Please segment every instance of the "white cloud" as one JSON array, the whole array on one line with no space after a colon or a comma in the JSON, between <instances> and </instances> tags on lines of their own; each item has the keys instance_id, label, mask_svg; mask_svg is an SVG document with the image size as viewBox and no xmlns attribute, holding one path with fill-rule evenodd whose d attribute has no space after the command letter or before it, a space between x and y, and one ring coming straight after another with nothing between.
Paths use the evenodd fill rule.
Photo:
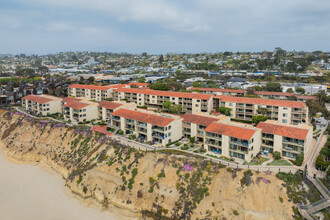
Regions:
<instances>
[{"instance_id":1,"label":"white cloud","mask_svg":"<svg viewBox=\"0 0 330 220\"><path fill-rule=\"evenodd\" d=\"M48 5L54 7L58 7L75 9L79 8L85 10L90 10L116 17L118 20L123 22L128 21L159 25L164 28L177 31L188 32L210 31L212 29L208 23L203 18L203 16L196 11L192 11L186 10L184 6L170 1L154 0L46 0L48 1L40 0L30 0L29 3Z\"/></svg>"}]
</instances>

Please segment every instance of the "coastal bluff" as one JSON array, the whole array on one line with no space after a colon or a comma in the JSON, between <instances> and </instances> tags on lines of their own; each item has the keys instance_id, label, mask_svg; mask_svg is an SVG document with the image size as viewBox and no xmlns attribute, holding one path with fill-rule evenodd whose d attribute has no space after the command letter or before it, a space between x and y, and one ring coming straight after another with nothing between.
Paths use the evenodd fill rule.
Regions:
<instances>
[{"instance_id":1,"label":"coastal bluff","mask_svg":"<svg viewBox=\"0 0 330 220\"><path fill-rule=\"evenodd\" d=\"M279 180L272 172L254 172L247 179L244 170L237 170L203 160L203 158L187 156L170 150L166 150L159 152L148 152L138 151L121 144L113 138L94 132L83 126L69 127L62 123L58 123L43 119L36 119L20 113L0 110L0 148L10 160L22 163L33 163L54 171L64 178L67 186L75 197L81 200L90 201L100 206L128 217L152 219L274 219L292 219L293 213L292 209L293 203L289 201L283 181Z\"/></svg>"}]
</instances>

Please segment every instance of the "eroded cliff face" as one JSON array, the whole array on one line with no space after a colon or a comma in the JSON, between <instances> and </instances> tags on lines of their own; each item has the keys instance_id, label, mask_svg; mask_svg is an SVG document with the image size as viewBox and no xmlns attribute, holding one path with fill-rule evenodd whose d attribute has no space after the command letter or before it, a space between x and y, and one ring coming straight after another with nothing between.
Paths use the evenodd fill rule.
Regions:
<instances>
[{"instance_id":1,"label":"eroded cliff face","mask_svg":"<svg viewBox=\"0 0 330 220\"><path fill-rule=\"evenodd\" d=\"M243 171L227 169L221 166L204 161L200 158L194 158L182 155L176 155L171 151L159 153L151 152L138 152L100 134L94 134L83 127L69 128L61 124L36 120L28 117L0 110L0 146L5 151L7 156L18 161L38 163L42 165L53 169L66 179L66 184L74 194L78 195L82 198L88 198L107 208L117 207L124 214L129 216L185 219L291 219L293 203L289 202L281 181L272 174L266 173L255 173L250 177L248 186L242 186ZM282 203L278 197L284 198Z\"/></svg>"}]
</instances>

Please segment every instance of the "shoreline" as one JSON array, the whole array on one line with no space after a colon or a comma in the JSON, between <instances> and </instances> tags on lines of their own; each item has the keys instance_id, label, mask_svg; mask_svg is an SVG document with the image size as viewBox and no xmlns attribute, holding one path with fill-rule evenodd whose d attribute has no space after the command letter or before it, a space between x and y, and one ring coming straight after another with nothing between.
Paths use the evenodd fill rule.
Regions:
<instances>
[{"instance_id":1,"label":"shoreline","mask_svg":"<svg viewBox=\"0 0 330 220\"><path fill-rule=\"evenodd\" d=\"M66 185L65 180L66 180L61 172L51 165L50 165L43 160L44 156L40 155L41 160L37 162L29 160L21 160L21 158L24 158L24 155L18 156L14 154L9 150L5 148L2 139L0 142L0 156L9 163L16 165L29 166L38 167L48 174L56 177L61 183L62 189L66 196L77 201L82 208L87 209L89 208L100 214L104 214L107 215L108 219L114 220L118 219L128 220L139 219L136 214L128 210L123 210L122 208L114 206L110 203L107 208L104 207L94 199L90 197L91 198L84 198L78 194L73 191L70 186Z\"/></svg>"}]
</instances>

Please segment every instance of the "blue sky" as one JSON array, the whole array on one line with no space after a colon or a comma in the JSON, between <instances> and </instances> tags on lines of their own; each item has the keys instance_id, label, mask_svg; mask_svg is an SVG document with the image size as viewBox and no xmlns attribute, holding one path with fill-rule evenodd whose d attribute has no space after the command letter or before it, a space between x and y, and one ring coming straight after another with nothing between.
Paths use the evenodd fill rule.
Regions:
<instances>
[{"instance_id":1,"label":"blue sky","mask_svg":"<svg viewBox=\"0 0 330 220\"><path fill-rule=\"evenodd\" d=\"M39 0L0 0L0 53L35 53L39 54L52 53L63 51L99 51L141 53L145 51L149 53L161 53L178 52L185 53L231 51L252 51L272 50L278 46L288 50L303 50L312 51L317 50L330 51L330 0L181 0Z\"/></svg>"}]
</instances>

